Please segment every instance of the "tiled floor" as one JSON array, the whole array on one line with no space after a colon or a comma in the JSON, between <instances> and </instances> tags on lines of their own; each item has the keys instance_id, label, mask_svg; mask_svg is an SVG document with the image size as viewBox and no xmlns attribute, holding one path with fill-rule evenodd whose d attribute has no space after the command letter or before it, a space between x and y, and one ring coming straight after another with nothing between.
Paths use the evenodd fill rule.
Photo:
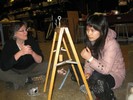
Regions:
<instances>
[{"instance_id":1,"label":"tiled floor","mask_svg":"<svg viewBox=\"0 0 133 100\"><path fill-rule=\"evenodd\" d=\"M35 83L31 85L27 85L24 87L17 90L15 90L12 88L8 88L4 82L0 81L0 100L47 100L48 90L49 86L48 85L46 93L43 92L43 88L44 84L43 82L35 82ZM52 97L52 100L87 100L88 96L84 94L79 91L79 87L77 83L72 81L71 80L71 74L69 74L67 79L64 85L61 90L58 89L64 77L65 76L61 75L57 74L56 77L55 82L54 89ZM121 46L124 58L125 58L127 74L126 78L121 88L115 90L115 95L117 96L117 100L125 100L126 96L126 91L127 83L129 82L133 82L133 77L132 79L133 73L133 66L132 68L133 60L133 44L131 43L129 44L122 44ZM52 42L50 41L48 41L44 43L40 43L41 48L45 56L46 60L49 60L49 58L51 47ZM37 96L31 96L27 95L29 88L33 88L34 87L38 87L39 93L39 95ZM75 44L76 49L79 56L80 61L83 62L83 60L80 56L80 53L82 49L84 46L84 44L80 43L79 44ZM64 59L67 58L66 54L65 56L64 54ZM64 68L66 68L65 66Z\"/></svg>"}]
</instances>

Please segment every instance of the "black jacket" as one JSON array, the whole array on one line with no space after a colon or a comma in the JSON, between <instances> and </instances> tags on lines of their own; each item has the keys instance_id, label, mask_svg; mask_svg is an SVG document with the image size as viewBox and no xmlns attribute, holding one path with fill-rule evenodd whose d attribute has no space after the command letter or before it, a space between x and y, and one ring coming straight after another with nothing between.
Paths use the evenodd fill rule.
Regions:
<instances>
[{"instance_id":1,"label":"black jacket","mask_svg":"<svg viewBox=\"0 0 133 100\"><path fill-rule=\"evenodd\" d=\"M32 56L27 54L28 55L21 56L18 60L18 61L15 60L14 55L15 54L19 51L19 49L17 45L15 40L10 40L6 42L3 49L2 48L1 57L1 63L0 65L2 70L5 71L9 70L10 69L14 68L18 70L25 69L27 68L34 63L35 63L35 62ZM38 43L36 43L38 42L34 40L33 37L30 36L25 42L25 45L30 45L32 47L33 51L40 55L43 59L43 55L40 48Z\"/></svg>"}]
</instances>

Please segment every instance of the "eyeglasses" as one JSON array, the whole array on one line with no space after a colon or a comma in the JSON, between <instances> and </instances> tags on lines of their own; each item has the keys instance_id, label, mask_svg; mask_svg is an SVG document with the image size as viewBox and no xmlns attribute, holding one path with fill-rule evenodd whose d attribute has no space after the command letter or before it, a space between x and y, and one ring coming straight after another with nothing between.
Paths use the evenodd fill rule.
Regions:
<instances>
[{"instance_id":1,"label":"eyeglasses","mask_svg":"<svg viewBox=\"0 0 133 100\"><path fill-rule=\"evenodd\" d=\"M18 32L25 32L29 31L30 27L26 28L28 29L19 30Z\"/></svg>"}]
</instances>

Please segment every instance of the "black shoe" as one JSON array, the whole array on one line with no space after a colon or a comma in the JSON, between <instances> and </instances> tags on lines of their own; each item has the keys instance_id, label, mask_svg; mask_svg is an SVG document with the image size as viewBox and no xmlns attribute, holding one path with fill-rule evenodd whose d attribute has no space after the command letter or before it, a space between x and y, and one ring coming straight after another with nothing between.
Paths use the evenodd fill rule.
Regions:
<instances>
[{"instance_id":1,"label":"black shoe","mask_svg":"<svg viewBox=\"0 0 133 100\"><path fill-rule=\"evenodd\" d=\"M111 100L116 100L116 98L113 91L111 89L111 93L110 96Z\"/></svg>"},{"instance_id":2,"label":"black shoe","mask_svg":"<svg viewBox=\"0 0 133 100\"><path fill-rule=\"evenodd\" d=\"M76 78L74 78L76 77L72 75L71 78L71 80L77 82Z\"/></svg>"}]
</instances>

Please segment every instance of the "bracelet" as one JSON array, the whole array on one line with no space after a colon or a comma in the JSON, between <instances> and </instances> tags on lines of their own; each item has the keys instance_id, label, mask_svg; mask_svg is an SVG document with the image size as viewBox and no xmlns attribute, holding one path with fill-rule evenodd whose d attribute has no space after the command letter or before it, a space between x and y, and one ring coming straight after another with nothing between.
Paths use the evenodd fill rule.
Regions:
<instances>
[{"instance_id":1,"label":"bracelet","mask_svg":"<svg viewBox=\"0 0 133 100\"><path fill-rule=\"evenodd\" d=\"M86 61L89 63L93 60L93 55L91 58Z\"/></svg>"}]
</instances>

